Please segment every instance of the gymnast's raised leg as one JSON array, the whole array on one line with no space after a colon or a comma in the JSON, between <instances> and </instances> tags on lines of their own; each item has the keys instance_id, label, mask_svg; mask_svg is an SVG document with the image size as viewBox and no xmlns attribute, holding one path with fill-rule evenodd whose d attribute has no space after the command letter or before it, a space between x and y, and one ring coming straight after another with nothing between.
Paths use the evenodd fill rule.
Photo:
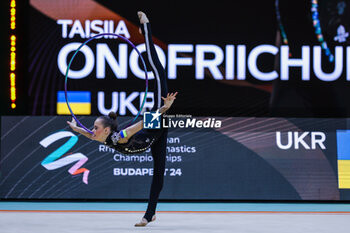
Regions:
<instances>
[{"instance_id":1,"label":"gymnast's raised leg","mask_svg":"<svg viewBox=\"0 0 350 233\"><path fill-rule=\"evenodd\" d=\"M155 214L158 198L163 186L166 156L167 136L167 129L161 129L160 135L155 143L151 147L152 156L154 161L154 169L151 188L150 193L147 210L143 218L139 223L135 224L135 226L146 226L150 222L155 220ZM160 108L163 103L161 97L165 97L168 92L167 87L166 76L165 71L160 62L155 49L152 39L151 28L148 20L146 16L143 12L137 12L140 20L142 33L145 35L146 49L147 53L149 62L156 81L156 85L154 93L154 105L152 111Z\"/></svg>"}]
</instances>

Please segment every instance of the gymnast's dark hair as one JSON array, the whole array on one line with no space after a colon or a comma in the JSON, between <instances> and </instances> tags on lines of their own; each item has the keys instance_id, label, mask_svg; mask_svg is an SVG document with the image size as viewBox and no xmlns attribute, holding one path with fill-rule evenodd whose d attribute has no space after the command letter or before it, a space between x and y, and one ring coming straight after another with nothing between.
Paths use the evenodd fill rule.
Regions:
<instances>
[{"instance_id":1,"label":"gymnast's dark hair","mask_svg":"<svg viewBox=\"0 0 350 233\"><path fill-rule=\"evenodd\" d=\"M118 125L116 118L117 118L117 114L115 112L111 111L112 112L109 112L108 116L100 116L99 119L102 119L102 124L104 128L109 127L110 127L112 131L117 131Z\"/></svg>"}]
</instances>

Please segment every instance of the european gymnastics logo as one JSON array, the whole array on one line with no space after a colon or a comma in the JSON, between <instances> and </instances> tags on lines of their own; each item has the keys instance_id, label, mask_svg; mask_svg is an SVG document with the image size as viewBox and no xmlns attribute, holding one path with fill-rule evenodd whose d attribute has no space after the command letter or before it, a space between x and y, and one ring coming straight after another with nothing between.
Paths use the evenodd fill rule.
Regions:
<instances>
[{"instance_id":1,"label":"european gymnastics logo","mask_svg":"<svg viewBox=\"0 0 350 233\"><path fill-rule=\"evenodd\" d=\"M72 163L76 162L68 171L71 175L75 175L83 173L83 182L88 185L88 176L90 171L85 168L80 168L87 162L88 158L81 153L75 153L65 156L65 154L78 142L78 137L72 133L68 131L61 131L50 135L39 142L44 148L46 148L53 143L63 138L70 137L68 141L60 147L50 154L42 161L41 165L48 170L52 170L60 168Z\"/></svg>"}]
</instances>

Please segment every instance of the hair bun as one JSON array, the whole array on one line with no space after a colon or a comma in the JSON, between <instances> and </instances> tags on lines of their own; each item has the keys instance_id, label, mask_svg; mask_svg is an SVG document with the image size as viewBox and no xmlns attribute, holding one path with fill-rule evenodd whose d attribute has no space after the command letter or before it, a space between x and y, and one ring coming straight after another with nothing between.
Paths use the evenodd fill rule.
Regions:
<instances>
[{"instance_id":1,"label":"hair bun","mask_svg":"<svg viewBox=\"0 0 350 233\"><path fill-rule=\"evenodd\" d=\"M115 112L111 111L111 113L110 111L108 115L111 119L116 120L117 116L117 114Z\"/></svg>"}]
</instances>

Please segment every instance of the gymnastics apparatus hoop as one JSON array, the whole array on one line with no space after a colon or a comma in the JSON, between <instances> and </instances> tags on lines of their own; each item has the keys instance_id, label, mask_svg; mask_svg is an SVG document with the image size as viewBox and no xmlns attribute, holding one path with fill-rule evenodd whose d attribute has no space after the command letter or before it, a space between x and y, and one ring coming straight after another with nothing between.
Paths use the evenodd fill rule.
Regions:
<instances>
[{"instance_id":1,"label":"gymnastics apparatus hoop","mask_svg":"<svg viewBox=\"0 0 350 233\"><path fill-rule=\"evenodd\" d=\"M80 126L84 129L91 134L93 134L93 132L83 125L77 118L73 112L71 108L68 100L67 87L68 73L70 69L71 64L74 59L74 58L81 48L89 42L99 37L108 35L109 36L113 36L117 37L116 39L120 38L132 46L132 47L138 54L142 62L144 68L145 74L145 84L146 88L145 93L140 109L135 117L128 125L129 126L130 125L137 119L141 112L145 103L146 97L147 99L148 85L148 76L147 71L146 64L141 54L134 44L131 41L124 37L118 34L110 33L101 33L90 38L80 45L73 55L67 67L66 73L65 76L65 93L66 103L71 114L79 126Z\"/></svg>"}]
</instances>

